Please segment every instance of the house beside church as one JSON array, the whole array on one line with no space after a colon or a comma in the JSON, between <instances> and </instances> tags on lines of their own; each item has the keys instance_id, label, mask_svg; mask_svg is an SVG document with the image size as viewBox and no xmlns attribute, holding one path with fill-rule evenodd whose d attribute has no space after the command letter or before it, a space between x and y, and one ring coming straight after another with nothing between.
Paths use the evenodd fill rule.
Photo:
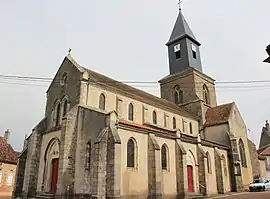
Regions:
<instances>
[{"instance_id":1,"label":"house beside church","mask_svg":"<svg viewBox=\"0 0 270 199\"><path fill-rule=\"evenodd\" d=\"M6 196L12 195L13 187L14 187L15 177L17 165L17 161L19 153L14 150L10 144L10 132L11 131L7 130L4 132L4 136L0 136L0 195L8 195Z\"/></svg>"},{"instance_id":2,"label":"house beside church","mask_svg":"<svg viewBox=\"0 0 270 199\"><path fill-rule=\"evenodd\" d=\"M200 55L200 44L195 36L180 10L170 38L167 44L169 60L169 74L159 81L161 97L158 97L115 80L82 66L69 54L65 57L48 89L46 107L44 118L34 127L30 136L26 139L24 149L20 155L17 172L16 185L12 196L20 198L37 197L65 198L68 194L72 198L90 197L95 198L186 198L191 195L211 195L222 194L232 191L240 191L246 188L253 179L253 172L254 164L250 159L256 157L257 164L264 161L259 159L256 150L250 148L250 142L247 136L247 129L235 102L217 105L214 79L203 73Z\"/></svg>"}]
</instances>

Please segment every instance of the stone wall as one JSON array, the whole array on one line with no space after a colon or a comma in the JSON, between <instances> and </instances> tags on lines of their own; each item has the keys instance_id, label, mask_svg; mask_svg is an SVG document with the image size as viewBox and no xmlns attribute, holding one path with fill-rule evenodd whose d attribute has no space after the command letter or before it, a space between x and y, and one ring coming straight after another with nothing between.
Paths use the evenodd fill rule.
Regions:
<instances>
[{"instance_id":1,"label":"stone wall","mask_svg":"<svg viewBox=\"0 0 270 199\"><path fill-rule=\"evenodd\" d=\"M256 149L256 145L250 140L248 140L248 144L251 160L252 170L253 174L253 178L256 178L260 176L261 175L260 172L260 163L258 158L258 154Z\"/></svg>"},{"instance_id":2,"label":"stone wall","mask_svg":"<svg viewBox=\"0 0 270 199\"><path fill-rule=\"evenodd\" d=\"M207 164L206 163L207 160L205 159L207 158L205 153L201 146L199 144L197 147L197 152L199 168L199 185L200 193L204 194L202 195L207 195L208 190L207 190L206 167Z\"/></svg>"},{"instance_id":3,"label":"stone wall","mask_svg":"<svg viewBox=\"0 0 270 199\"><path fill-rule=\"evenodd\" d=\"M16 177L13 192L13 197L21 197L22 195L23 184L24 180L25 170L27 154L27 149L26 149L20 154L20 158L19 156L18 161L16 173Z\"/></svg>"},{"instance_id":4,"label":"stone wall","mask_svg":"<svg viewBox=\"0 0 270 199\"><path fill-rule=\"evenodd\" d=\"M223 194L225 192L224 189L225 184L224 183L224 177L223 168L223 164L222 164L224 160L222 159L220 154L218 150L219 149L215 149L215 168L217 184L217 190L218 194Z\"/></svg>"}]
</instances>

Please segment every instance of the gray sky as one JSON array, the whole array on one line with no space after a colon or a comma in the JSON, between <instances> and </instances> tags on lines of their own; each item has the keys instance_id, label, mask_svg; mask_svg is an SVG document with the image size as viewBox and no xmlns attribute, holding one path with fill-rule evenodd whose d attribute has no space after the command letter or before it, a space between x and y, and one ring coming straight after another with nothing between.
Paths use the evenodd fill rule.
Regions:
<instances>
[{"instance_id":1,"label":"gray sky","mask_svg":"<svg viewBox=\"0 0 270 199\"><path fill-rule=\"evenodd\" d=\"M0 74L45 77L53 77L69 48L72 48L72 53L75 59L84 66L119 80L140 81L156 81L168 74L168 63L166 43L172 30L178 11L177 0L158 1L154 0L119 0L115 1L85 0L74 1L68 0L48 0L44 1L27 0L23 1L5 1L0 8L1 18L0 45L1 61ZM184 0L182 6L183 12L197 39L202 43L201 52L204 72L218 81L263 80L270 80L270 65L265 64L261 61L266 57L265 47L270 41L270 26L265 26L269 18L270 1L238 0L223 1L219 0ZM49 83L33 82L28 82L0 79L0 129L3 133L7 127L11 130L12 145L18 150L22 147L24 134L30 132L34 125L41 120L44 114L46 96L45 92ZM217 87L227 87L217 89L217 95L219 103L236 101L248 128L252 129L249 135L253 141L258 142L262 125L266 119L270 119L270 83L243 85L236 84L230 85L217 84ZM157 85L153 87L143 87L146 91L156 94L159 90ZM243 86L235 90L234 86Z\"/></svg>"}]
</instances>

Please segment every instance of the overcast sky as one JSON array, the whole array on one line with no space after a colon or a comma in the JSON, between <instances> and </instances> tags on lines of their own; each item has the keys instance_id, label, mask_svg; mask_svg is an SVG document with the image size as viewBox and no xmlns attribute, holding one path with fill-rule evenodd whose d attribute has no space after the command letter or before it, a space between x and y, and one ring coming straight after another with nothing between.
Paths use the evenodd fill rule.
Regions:
<instances>
[{"instance_id":1,"label":"overcast sky","mask_svg":"<svg viewBox=\"0 0 270 199\"><path fill-rule=\"evenodd\" d=\"M11 0L1 4L0 9L1 16L0 47L1 60L0 74L43 77L53 77L69 48L72 48L72 54L79 63L89 68L122 81L157 81L168 74L168 61L166 43L170 35L178 13L177 0L119 0L115 1L85 0L72 1L68 0L48 0L44 1L28 0ZM265 48L270 42L269 16L270 0L255 0L183 0L182 7L183 12L196 37L202 45L201 52L204 72L218 81L263 80L270 80L270 66L261 62L266 56ZM41 120L44 115L46 95L45 93L49 83L8 80L0 78L0 129L3 135L5 129L9 128L11 132L11 142L15 149L21 149L25 133L30 133L32 128ZM262 126L266 119L270 119L270 83L257 84L236 84L226 85L217 83L217 95L219 103L235 101L241 112L247 126L250 130L249 135L252 140L258 142ZM159 94L158 84L148 84L143 89L154 94Z\"/></svg>"}]
</instances>

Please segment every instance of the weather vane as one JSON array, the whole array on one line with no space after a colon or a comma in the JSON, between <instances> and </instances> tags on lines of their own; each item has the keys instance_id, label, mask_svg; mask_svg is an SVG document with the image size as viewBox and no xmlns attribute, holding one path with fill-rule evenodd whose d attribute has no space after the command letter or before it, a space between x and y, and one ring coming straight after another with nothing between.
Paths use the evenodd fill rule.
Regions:
<instances>
[{"instance_id":1,"label":"weather vane","mask_svg":"<svg viewBox=\"0 0 270 199\"><path fill-rule=\"evenodd\" d=\"M184 1L180 0L179 0L178 4L179 6L179 10L181 10L181 3Z\"/></svg>"}]
</instances>

